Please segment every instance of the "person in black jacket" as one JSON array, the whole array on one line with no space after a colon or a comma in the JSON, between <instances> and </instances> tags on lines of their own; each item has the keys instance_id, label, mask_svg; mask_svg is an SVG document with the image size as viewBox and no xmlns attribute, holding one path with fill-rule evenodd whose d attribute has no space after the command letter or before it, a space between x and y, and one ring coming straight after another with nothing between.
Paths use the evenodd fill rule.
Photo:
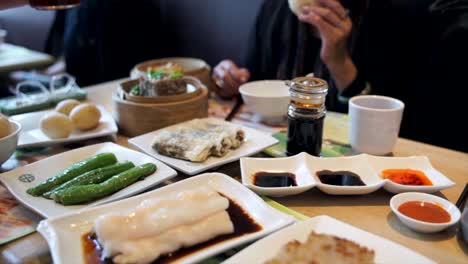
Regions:
<instances>
[{"instance_id":1,"label":"person in black jacket","mask_svg":"<svg viewBox=\"0 0 468 264\"><path fill-rule=\"evenodd\" d=\"M47 46L48 52L57 55L63 54L67 72L75 76L79 85L85 86L129 76L130 71L134 65L145 60L166 56L168 36L162 21L159 7L154 1L148 0L131 1L119 0L82 0L77 8L58 12L50 34Z\"/></svg>"},{"instance_id":2,"label":"person in black jacket","mask_svg":"<svg viewBox=\"0 0 468 264\"><path fill-rule=\"evenodd\" d=\"M327 46L327 40L317 27L317 15L331 26L338 25L314 9L307 8L299 18L292 13L286 0L266 0L257 16L246 61L240 64L246 68L239 68L234 62L227 60L222 62L214 69L213 78L219 86L218 92L221 96L228 97L237 94L239 85L249 80L270 79L290 79L313 72L317 76L328 80L330 89L327 98L327 109L334 111L347 112L347 98L362 93L369 93L390 96L400 99L406 104L400 131L400 136L467 152L466 140L461 134L466 133L466 129L460 129L447 121L447 111L454 113L464 112L461 108L462 102L454 107L451 103L459 101L460 96L453 96L452 92L461 90L466 86L462 80L463 68L457 67L454 63L466 58L468 44L466 40L466 0L440 0L435 2L431 0L408 1L392 0L339 1L344 10L348 9L352 28L338 46L344 47L346 51L333 51L331 55L342 54L349 56L346 60L337 60L342 67L349 63L349 57L354 67L347 67L347 72L339 74L324 56L324 50ZM328 7L326 14L333 13L340 18L340 12ZM338 4L338 0L319 0L322 4L334 2ZM339 81L344 75L346 82Z\"/></svg>"},{"instance_id":3,"label":"person in black jacket","mask_svg":"<svg viewBox=\"0 0 468 264\"><path fill-rule=\"evenodd\" d=\"M292 13L286 0L265 1L258 15L257 20L251 35L245 69L239 69L232 61L222 61L214 70L214 79L219 84L222 79L224 83L219 91L222 96L227 97L237 94L239 85L247 80L270 79L290 79L297 76L302 76L313 72L316 76L331 80L327 108L344 111L345 106L335 100L338 91L362 90L366 86L365 82L360 76L352 57L353 52L359 32L360 25L367 9L367 0L345 0L341 2L334 0L318 0L319 6L304 6L299 17Z\"/></svg>"}]
</instances>

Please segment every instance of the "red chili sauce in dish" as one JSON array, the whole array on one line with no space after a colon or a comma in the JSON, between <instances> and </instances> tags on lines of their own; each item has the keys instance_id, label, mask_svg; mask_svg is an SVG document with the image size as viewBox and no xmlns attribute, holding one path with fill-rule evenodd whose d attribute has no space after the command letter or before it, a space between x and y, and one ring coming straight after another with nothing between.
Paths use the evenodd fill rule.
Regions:
<instances>
[{"instance_id":1,"label":"red chili sauce in dish","mask_svg":"<svg viewBox=\"0 0 468 264\"><path fill-rule=\"evenodd\" d=\"M409 169L388 169L382 171L382 178L387 179L399 184L406 185L427 186L434 185L431 181L422 171Z\"/></svg>"},{"instance_id":2,"label":"red chili sauce in dish","mask_svg":"<svg viewBox=\"0 0 468 264\"><path fill-rule=\"evenodd\" d=\"M398 211L403 214L411 218L422 221L432 223L446 223L450 221L451 217L449 213L441 206L435 203L430 202L416 201L410 201L402 204L398 207Z\"/></svg>"}]
</instances>

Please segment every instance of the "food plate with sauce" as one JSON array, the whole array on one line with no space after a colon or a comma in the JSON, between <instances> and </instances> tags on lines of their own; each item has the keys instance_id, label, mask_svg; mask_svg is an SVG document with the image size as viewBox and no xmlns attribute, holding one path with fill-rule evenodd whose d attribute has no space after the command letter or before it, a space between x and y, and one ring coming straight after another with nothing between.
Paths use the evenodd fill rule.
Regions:
<instances>
[{"instance_id":1,"label":"food plate with sauce","mask_svg":"<svg viewBox=\"0 0 468 264\"><path fill-rule=\"evenodd\" d=\"M390 201L390 206L392 210L401 222L413 230L424 233L428 233L437 232L447 228L455 224L460 220L461 214L458 208L447 200L437 196L430 194L411 192L394 195Z\"/></svg>"},{"instance_id":2,"label":"food plate with sauce","mask_svg":"<svg viewBox=\"0 0 468 264\"><path fill-rule=\"evenodd\" d=\"M360 229L331 217L322 215L314 217L309 220L297 223L281 230L254 243L241 251L224 262L224 264L251 263L264 263L274 257L284 245L291 241L296 240L300 242L304 242L312 231L323 234L328 234L350 240L375 252L375 256L374 263L408 263L431 264L435 262L422 255L403 246L383 238Z\"/></svg>"},{"instance_id":3,"label":"food plate with sauce","mask_svg":"<svg viewBox=\"0 0 468 264\"><path fill-rule=\"evenodd\" d=\"M37 229L48 241L54 263L68 263L72 260L77 263L86 263L84 250L83 237L91 232L94 223L98 217L104 214L119 212L123 214L130 212L141 202L151 198L166 197L202 186L208 186L239 206L261 229L241 236L219 241L215 244L187 249L195 251L179 256L177 251L172 254L181 257L170 261L177 263L194 263L229 249L262 237L294 222L294 218L270 207L259 197L232 178L220 173L207 173L184 180L150 192L117 202L83 210L76 213L61 217L42 221ZM237 221L233 221L235 228Z\"/></svg>"},{"instance_id":4,"label":"food plate with sauce","mask_svg":"<svg viewBox=\"0 0 468 264\"><path fill-rule=\"evenodd\" d=\"M96 128L86 131L80 131L75 129L67 138L54 139L50 138L43 133L40 128L40 119L44 116L54 110L49 110L22 114L11 116L11 120L19 122L23 128L20 134L18 144L18 148L35 147L42 147L68 143L80 141L93 138L108 136L116 136L118 129L116 124L111 114L101 106L97 106L101 113L101 116L99 124Z\"/></svg>"},{"instance_id":5,"label":"food plate with sauce","mask_svg":"<svg viewBox=\"0 0 468 264\"><path fill-rule=\"evenodd\" d=\"M66 214L73 213L84 208L117 200L134 195L176 176L177 172L163 163L147 155L113 143L108 142L88 146L61 153L2 174L0 174L0 180L7 189L23 204L44 217L48 218L61 216ZM42 197L36 197L25 192L30 188L62 171L75 163L91 157L97 154L108 152L115 154L119 162L126 161L131 161L137 166L146 163L151 163L155 164L157 168L155 172L144 179L136 182L123 189L108 196L89 203L67 206L57 203L53 200L46 199Z\"/></svg>"},{"instance_id":6,"label":"food plate with sauce","mask_svg":"<svg viewBox=\"0 0 468 264\"><path fill-rule=\"evenodd\" d=\"M426 156L398 157L382 157L367 155L369 163L378 174L380 177L385 170L399 170L402 172L409 170L422 172L433 185L408 185L400 184L391 180L387 179L383 189L393 193L415 192L433 193L456 185L451 180L432 166L429 160Z\"/></svg>"},{"instance_id":7,"label":"food plate with sauce","mask_svg":"<svg viewBox=\"0 0 468 264\"><path fill-rule=\"evenodd\" d=\"M383 187L387 191L394 193L413 191L431 193L454 186L452 181L432 167L427 157L380 157L364 154L346 157L324 158L311 156L305 152L294 156L283 158L241 158L242 183L259 194L273 196L283 196L299 194L315 187L328 194L337 195L357 195L371 193ZM282 182L274 175L290 175L287 177L295 179L295 185L289 182L285 185L277 185ZM259 180L260 176L265 178Z\"/></svg>"}]
</instances>

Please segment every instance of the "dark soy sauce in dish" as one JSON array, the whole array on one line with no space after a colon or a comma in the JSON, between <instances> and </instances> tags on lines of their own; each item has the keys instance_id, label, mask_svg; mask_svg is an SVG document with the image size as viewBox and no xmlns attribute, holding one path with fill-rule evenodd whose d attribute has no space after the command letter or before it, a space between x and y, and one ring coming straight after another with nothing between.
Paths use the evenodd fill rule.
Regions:
<instances>
[{"instance_id":1,"label":"dark soy sauce in dish","mask_svg":"<svg viewBox=\"0 0 468 264\"><path fill-rule=\"evenodd\" d=\"M161 256L153 262L158 264L165 263L169 263L198 252L212 246L225 241L262 230L262 227L253 219L235 202L228 197L220 193L223 196L229 200L229 206L227 211L234 226L234 233L225 235L222 235L210 240L187 248L182 248L170 254ZM113 263L112 259L101 259L103 249L99 243L95 233L88 233L82 236L83 251L86 264L96 264Z\"/></svg>"},{"instance_id":2,"label":"dark soy sauce in dish","mask_svg":"<svg viewBox=\"0 0 468 264\"><path fill-rule=\"evenodd\" d=\"M285 172L256 172L253 177L254 185L261 187L284 187L297 186L296 177L293 173Z\"/></svg>"},{"instance_id":3,"label":"dark soy sauce in dish","mask_svg":"<svg viewBox=\"0 0 468 264\"><path fill-rule=\"evenodd\" d=\"M352 172L348 171L338 171L323 170L321 171L316 172L316 173L320 181L324 184L339 186L365 186L366 184L361 180L360 176Z\"/></svg>"}]
</instances>

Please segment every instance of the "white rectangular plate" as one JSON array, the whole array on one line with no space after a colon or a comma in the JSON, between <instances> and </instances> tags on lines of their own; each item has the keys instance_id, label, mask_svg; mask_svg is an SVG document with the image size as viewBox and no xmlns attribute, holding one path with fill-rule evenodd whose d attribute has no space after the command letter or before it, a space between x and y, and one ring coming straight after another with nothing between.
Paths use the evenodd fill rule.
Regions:
<instances>
[{"instance_id":1,"label":"white rectangular plate","mask_svg":"<svg viewBox=\"0 0 468 264\"><path fill-rule=\"evenodd\" d=\"M69 151L41 160L26 166L15 169L15 170L0 174L0 180L13 195L22 203L46 218L55 217L70 213L86 207L109 202L124 198L141 192L155 185L171 178L177 175L176 171L155 159L144 154L112 143L102 143ZM155 173L109 196L89 204L69 206L64 206L53 201L40 197L35 197L26 193L27 189L36 185L46 179L54 175L75 163L103 152L110 152L114 153L119 161L132 161L136 166L150 162L156 164L157 168ZM34 179L32 182L28 182L20 181L19 177L23 175L32 175Z\"/></svg>"},{"instance_id":2,"label":"white rectangular plate","mask_svg":"<svg viewBox=\"0 0 468 264\"><path fill-rule=\"evenodd\" d=\"M118 130L117 126L111 114L101 106L98 105L101 115L100 123L97 128L87 131L74 130L68 138L58 139L52 139L46 136L40 129L40 119L46 114L54 110L49 110L29 113L12 116L11 119L18 122L23 126L19 136L18 148L48 146L79 141L87 139L111 135L115 135Z\"/></svg>"},{"instance_id":3,"label":"white rectangular plate","mask_svg":"<svg viewBox=\"0 0 468 264\"><path fill-rule=\"evenodd\" d=\"M152 132L130 139L129 143L150 155L174 168L179 170L189 175L194 175L199 173L216 167L225 164L238 160L242 157L250 156L259 152L268 147L278 143L278 140L266 133L250 128L236 124L236 126L240 126L244 131L246 135L246 138L242 145L238 148L230 151L223 157L209 157L205 162L199 163L173 158L159 154L156 150L153 149L151 145L155 136L160 130ZM182 124L178 124L164 129L172 129Z\"/></svg>"},{"instance_id":4,"label":"white rectangular plate","mask_svg":"<svg viewBox=\"0 0 468 264\"><path fill-rule=\"evenodd\" d=\"M262 263L274 257L280 250L282 246L293 240L297 240L302 243L306 241L311 231L318 233L328 234L353 241L359 244L375 251L375 263L381 264L386 263L390 264L395 263L406 263L431 264L435 262L409 249L391 241L367 232L328 216L318 216L306 221L297 223L279 231L256 242L238 253L224 262L222 264L230 264L249 263L251 264Z\"/></svg>"},{"instance_id":5,"label":"white rectangular plate","mask_svg":"<svg viewBox=\"0 0 468 264\"><path fill-rule=\"evenodd\" d=\"M134 197L117 202L92 208L87 209L77 213L58 218L46 220L42 221L37 230L44 236L48 243L53 257L53 262L57 264L66 263L84 263L83 256L83 250L81 242L81 237L85 234L91 231L94 222L97 217L103 214L114 212L128 212L133 209L145 199L157 197L162 197L201 186L208 186L230 198L243 208L263 229L254 233L249 234L222 242L196 252L176 261L176 263L195 263L199 261L245 243L259 238L290 224L294 221L293 217L285 214L274 209L268 205L259 197L232 178L220 173L207 173L181 181L159 189Z\"/></svg>"},{"instance_id":6,"label":"white rectangular plate","mask_svg":"<svg viewBox=\"0 0 468 264\"><path fill-rule=\"evenodd\" d=\"M312 188L317 187L323 192L334 195L359 195L371 193L383 187L386 190L393 193L397 193L413 191L431 193L439 191L456 185L450 179L432 167L428 158L424 156L404 157L383 157L361 154L356 156L327 158L315 157L303 152L292 157L278 158L242 158L240 163L241 167L242 179L243 184L257 193L264 195L275 196L282 196L295 195L306 191ZM381 177L381 172L386 169L413 169L422 171L434 184L430 186L412 186L399 184ZM278 172L289 172L295 174L296 178L297 186L281 187L261 187L254 185L253 175L259 171ZM337 186L321 183L316 174L320 170L343 171L350 171L356 173L366 185L364 186Z\"/></svg>"}]
</instances>

